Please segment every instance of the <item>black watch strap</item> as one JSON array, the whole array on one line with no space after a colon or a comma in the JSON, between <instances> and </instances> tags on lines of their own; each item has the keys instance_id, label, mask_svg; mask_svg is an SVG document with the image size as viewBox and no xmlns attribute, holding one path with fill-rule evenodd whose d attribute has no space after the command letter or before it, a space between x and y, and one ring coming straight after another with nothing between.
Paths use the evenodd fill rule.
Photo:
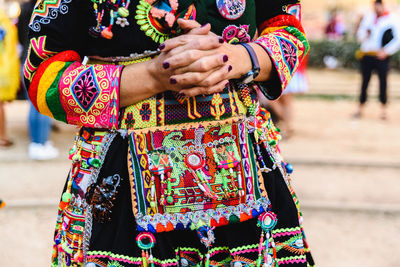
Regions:
<instances>
[{"instance_id":1,"label":"black watch strap","mask_svg":"<svg viewBox=\"0 0 400 267\"><path fill-rule=\"evenodd\" d=\"M246 49L250 56L252 63L252 70L251 70L241 78L243 82L244 83L248 83L255 79L258 75L260 71L260 67L257 56L254 50L249 44L245 43L238 43L241 45Z\"/></svg>"}]
</instances>

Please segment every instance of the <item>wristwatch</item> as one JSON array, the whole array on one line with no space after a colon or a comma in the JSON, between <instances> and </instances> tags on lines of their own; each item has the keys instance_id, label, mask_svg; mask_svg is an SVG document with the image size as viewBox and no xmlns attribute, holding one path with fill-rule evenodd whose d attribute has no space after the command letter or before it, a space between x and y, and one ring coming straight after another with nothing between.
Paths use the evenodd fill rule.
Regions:
<instances>
[{"instance_id":1,"label":"wristwatch","mask_svg":"<svg viewBox=\"0 0 400 267\"><path fill-rule=\"evenodd\" d=\"M259 75L260 71L260 67L257 56L254 50L249 44L245 43L238 43L241 45L246 49L250 56L252 63L252 68L249 72L245 74L240 78L241 82L246 84L250 83Z\"/></svg>"}]
</instances>

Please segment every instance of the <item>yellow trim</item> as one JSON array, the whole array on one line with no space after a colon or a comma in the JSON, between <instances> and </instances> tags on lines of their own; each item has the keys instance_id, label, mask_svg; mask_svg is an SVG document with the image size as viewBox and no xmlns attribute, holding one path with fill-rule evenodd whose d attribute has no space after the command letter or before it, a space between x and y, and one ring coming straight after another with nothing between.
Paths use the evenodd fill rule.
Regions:
<instances>
[{"instance_id":1,"label":"yellow trim","mask_svg":"<svg viewBox=\"0 0 400 267\"><path fill-rule=\"evenodd\" d=\"M41 78L38 86L37 99L37 105L40 113L41 113L50 117L54 118L54 117L47 104L46 98L46 94L48 90L56 78L60 70L65 66L65 62L57 61L48 66Z\"/></svg>"},{"instance_id":2,"label":"yellow trim","mask_svg":"<svg viewBox=\"0 0 400 267\"><path fill-rule=\"evenodd\" d=\"M265 29L261 32L260 36L268 34L285 28L288 26L282 26L280 27L269 27Z\"/></svg>"}]
</instances>

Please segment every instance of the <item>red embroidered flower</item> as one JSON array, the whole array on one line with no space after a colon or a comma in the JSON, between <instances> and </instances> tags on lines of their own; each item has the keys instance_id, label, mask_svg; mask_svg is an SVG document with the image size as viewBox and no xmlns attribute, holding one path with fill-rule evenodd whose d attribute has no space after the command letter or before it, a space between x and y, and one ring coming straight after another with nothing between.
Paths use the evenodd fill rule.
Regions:
<instances>
[{"instance_id":1,"label":"red embroidered flower","mask_svg":"<svg viewBox=\"0 0 400 267\"><path fill-rule=\"evenodd\" d=\"M284 56L285 60L287 63L292 72L295 67L297 62L297 51L295 47L293 45L286 41L282 39L281 40L282 49Z\"/></svg>"},{"instance_id":2,"label":"red embroidered flower","mask_svg":"<svg viewBox=\"0 0 400 267\"><path fill-rule=\"evenodd\" d=\"M76 98L79 104L86 112L89 110L96 100L96 99L99 94L99 89L98 89L94 80L93 74L90 68L89 68L80 76L73 86L73 87L72 91Z\"/></svg>"}]
</instances>

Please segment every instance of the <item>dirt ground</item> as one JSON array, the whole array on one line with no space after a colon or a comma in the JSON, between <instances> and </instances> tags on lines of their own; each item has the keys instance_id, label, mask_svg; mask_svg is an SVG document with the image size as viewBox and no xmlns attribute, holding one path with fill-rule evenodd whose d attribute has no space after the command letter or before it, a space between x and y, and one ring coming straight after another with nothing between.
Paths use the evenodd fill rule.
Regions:
<instances>
[{"instance_id":1,"label":"dirt ground","mask_svg":"<svg viewBox=\"0 0 400 267\"><path fill-rule=\"evenodd\" d=\"M371 99L365 118L359 121L351 118L356 106L354 101L341 97L345 94L350 97L356 95L358 87L357 73L351 72L311 70L309 73L311 84L308 95L298 98L295 105L296 115L294 137L281 141L281 148L287 161L291 162L295 169L292 182L302 204L305 228L309 242L318 266L323 267L340 266L387 267L400 266L399 242L400 230L400 142L400 75L391 75L392 95L388 121L380 121L379 116L379 105L375 99ZM52 139L61 152L59 158L46 162L36 162L29 160L27 155L28 137L26 120L28 107L25 101L17 101L7 105L7 114L9 130L16 144L12 149L0 150L0 197L7 202L8 206L0 211L0 266L24 266L37 267L48 266L51 253L51 238L55 222L57 202L68 170L67 150L70 145L75 131L75 127L60 125L60 132L52 133ZM316 95L329 95L331 98L312 97ZM371 85L371 96L377 91Z\"/></svg>"}]
</instances>

